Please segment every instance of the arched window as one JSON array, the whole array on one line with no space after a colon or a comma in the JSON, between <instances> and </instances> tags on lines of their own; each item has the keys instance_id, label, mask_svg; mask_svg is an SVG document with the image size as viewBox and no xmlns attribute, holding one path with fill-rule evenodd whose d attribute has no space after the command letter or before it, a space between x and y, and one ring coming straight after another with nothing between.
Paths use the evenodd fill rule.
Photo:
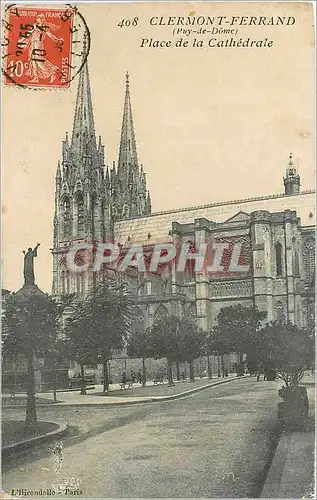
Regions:
<instances>
[{"instance_id":1,"label":"arched window","mask_svg":"<svg viewBox=\"0 0 317 500\"><path fill-rule=\"evenodd\" d=\"M154 322L156 322L169 315L168 310L164 305L160 304L156 310L154 316Z\"/></svg>"},{"instance_id":2,"label":"arched window","mask_svg":"<svg viewBox=\"0 0 317 500\"><path fill-rule=\"evenodd\" d=\"M80 193L76 194L75 207L76 225L76 234L79 238L84 236L84 202L83 195Z\"/></svg>"},{"instance_id":3,"label":"arched window","mask_svg":"<svg viewBox=\"0 0 317 500\"><path fill-rule=\"evenodd\" d=\"M281 243L277 243L275 246L275 250L276 266L276 276L282 276L282 247Z\"/></svg>"},{"instance_id":4,"label":"arched window","mask_svg":"<svg viewBox=\"0 0 317 500\"><path fill-rule=\"evenodd\" d=\"M65 197L62 202L62 207L63 227L63 238L68 240L71 236L71 218L70 203L69 198Z\"/></svg>"}]
</instances>

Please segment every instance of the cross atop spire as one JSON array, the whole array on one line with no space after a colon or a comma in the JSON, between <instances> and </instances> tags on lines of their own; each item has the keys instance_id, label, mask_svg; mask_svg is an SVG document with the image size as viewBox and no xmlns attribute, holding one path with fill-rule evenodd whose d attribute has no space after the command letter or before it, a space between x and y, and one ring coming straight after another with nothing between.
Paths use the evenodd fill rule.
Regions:
<instances>
[{"instance_id":1,"label":"cross atop spire","mask_svg":"<svg viewBox=\"0 0 317 500\"><path fill-rule=\"evenodd\" d=\"M130 87L129 74L127 71L126 76L126 80L125 97L122 122L121 137L119 150L118 171L118 176L122 183L126 186L128 182L130 170L138 170L138 162L137 151L132 111L130 93Z\"/></svg>"}]
</instances>

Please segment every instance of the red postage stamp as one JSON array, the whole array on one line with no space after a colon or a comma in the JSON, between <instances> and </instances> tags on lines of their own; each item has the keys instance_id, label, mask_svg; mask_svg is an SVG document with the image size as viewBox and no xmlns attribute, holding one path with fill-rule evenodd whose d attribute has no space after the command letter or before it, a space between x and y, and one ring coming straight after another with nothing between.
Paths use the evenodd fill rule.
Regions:
<instances>
[{"instance_id":1,"label":"red postage stamp","mask_svg":"<svg viewBox=\"0 0 317 500\"><path fill-rule=\"evenodd\" d=\"M68 88L74 75L74 71L83 61L81 46L83 39L87 49L86 33L82 33L85 22L76 26L75 17L78 11L75 7L53 8L32 6L24 7L15 5L8 8L6 14L6 28L4 64L4 76L5 84L27 87L41 87Z\"/></svg>"}]
</instances>

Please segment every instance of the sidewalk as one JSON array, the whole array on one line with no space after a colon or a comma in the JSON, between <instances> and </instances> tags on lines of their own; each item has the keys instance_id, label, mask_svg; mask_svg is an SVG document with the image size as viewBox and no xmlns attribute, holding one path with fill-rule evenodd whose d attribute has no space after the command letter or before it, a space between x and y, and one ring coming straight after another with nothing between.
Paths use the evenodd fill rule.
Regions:
<instances>
[{"instance_id":1,"label":"sidewalk","mask_svg":"<svg viewBox=\"0 0 317 500\"><path fill-rule=\"evenodd\" d=\"M283 498L299 499L308 498L315 499L314 484L314 467L315 433L314 425L315 415L315 379L310 375L306 375L302 382L307 388L310 407L307 429L303 431L284 431L282 435L277 448L263 489L261 494L261 498L268 498L272 499Z\"/></svg>"},{"instance_id":2,"label":"sidewalk","mask_svg":"<svg viewBox=\"0 0 317 500\"><path fill-rule=\"evenodd\" d=\"M59 406L100 406L145 403L179 398L206 388L228 382L238 380L235 373L223 378L216 377L210 380L207 378L198 379L193 382L186 381L184 382L175 382L175 386L169 387L166 383L159 385L154 385L153 382L148 382L146 387L142 388L139 384L134 384L132 389L120 390L119 384L112 384L111 389L107 395L102 394L102 385L96 385L94 389L88 390L86 395L81 395L80 390L76 391L60 392L57 393L58 402L52 405L52 392L47 393L38 393L37 395L40 399L38 406L54 407ZM11 404L10 408L19 406ZM5 405L6 409L10 406Z\"/></svg>"}]
</instances>

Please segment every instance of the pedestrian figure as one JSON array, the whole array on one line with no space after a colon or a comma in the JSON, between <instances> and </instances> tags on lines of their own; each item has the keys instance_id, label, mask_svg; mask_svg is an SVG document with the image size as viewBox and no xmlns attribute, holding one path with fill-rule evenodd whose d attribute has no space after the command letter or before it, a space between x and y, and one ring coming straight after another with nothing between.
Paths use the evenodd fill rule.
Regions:
<instances>
[{"instance_id":1,"label":"pedestrian figure","mask_svg":"<svg viewBox=\"0 0 317 500\"><path fill-rule=\"evenodd\" d=\"M122 384L126 384L127 380L127 378L126 371L123 371L122 378Z\"/></svg>"},{"instance_id":2,"label":"pedestrian figure","mask_svg":"<svg viewBox=\"0 0 317 500\"><path fill-rule=\"evenodd\" d=\"M132 369L131 371L131 379L132 383L135 383L136 379L136 376L134 371Z\"/></svg>"},{"instance_id":3,"label":"pedestrian figure","mask_svg":"<svg viewBox=\"0 0 317 500\"><path fill-rule=\"evenodd\" d=\"M186 373L182 372L182 381L185 382L185 374Z\"/></svg>"},{"instance_id":4,"label":"pedestrian figure","mask_svg":"<svg viewBox=\"0 0 317 500\"><path fill-rule=\"evenodd\" d=\"M137 377L138 382L141 383L142 383L142 374L141 370L138 370Z\"/></svg>"}]
</instances>

